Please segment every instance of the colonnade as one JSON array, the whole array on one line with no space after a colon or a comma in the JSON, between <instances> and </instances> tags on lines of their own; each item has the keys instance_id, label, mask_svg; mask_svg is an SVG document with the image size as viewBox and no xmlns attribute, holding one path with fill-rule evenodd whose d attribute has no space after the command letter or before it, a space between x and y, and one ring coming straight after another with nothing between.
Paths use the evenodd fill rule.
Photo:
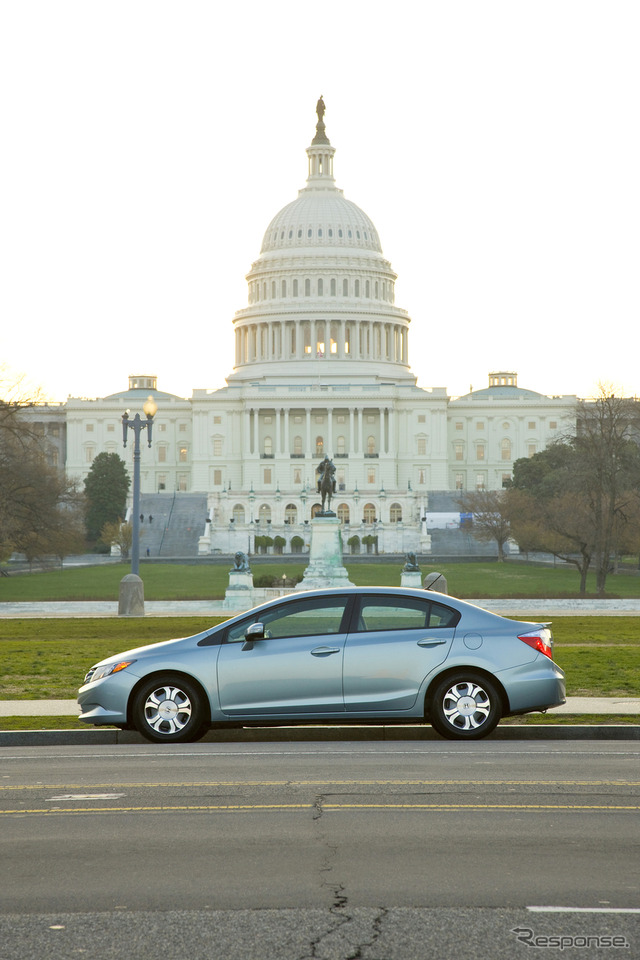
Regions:
<instances>
[{"instance_id":1,"label":"colonnade","mask_svg":"<svg viewBox=\"0 0 640 960\"><path fill-rule=\"evenodd\" d=\"M408 331L406 326L398 323L348 318L327 320L315 319L306 321L282 319L258 322L246 322L238 323L235 330L235 365L264 361L278 361L314 359L382 360L408 365Z\"/></svg>"},{"instance_id":2,"label":"colonnade","mask_svg":"<svg viewBox=\"0 0 640 960\"><path fill-rule=\"evenodd\" d=\"M272 444L266 455L305 459L318 457L317 439L322 438L322 454L336 457L352 455L357 456L376 456L394 451L396 442L394 411L392 406L363 406L347 407L337 404L324 408L312 407L293 409L287 407L263 408L247 407L244 412L243 437L243 454L246 458L265 455L264 440L268 436ZM344 451L337 450L338 438L344 438ZM369 449L372 437L375 449ZM299 447L295 439L301 440Z\"/></svg>"}]
</instances>

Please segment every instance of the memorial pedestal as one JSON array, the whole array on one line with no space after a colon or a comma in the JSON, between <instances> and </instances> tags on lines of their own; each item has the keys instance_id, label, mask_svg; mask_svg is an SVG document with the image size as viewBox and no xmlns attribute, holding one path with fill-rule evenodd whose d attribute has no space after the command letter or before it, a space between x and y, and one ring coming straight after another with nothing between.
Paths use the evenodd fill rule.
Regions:
<instances>
[{"instance_id":1,"label":"memorial pedestal","mask_svg":"<svg viewBox=\"0 0 640 960\"><path fill-rule=\"evenodd\" d=\"M311 521L310 559L302 580L296 587L296 591L302 590L321 589L333 587L346 587L355 585L348 579L348 572L343 564L342 555L342 547L341 524L337 516L316 516Z\"/></svg>"}]
</instances>

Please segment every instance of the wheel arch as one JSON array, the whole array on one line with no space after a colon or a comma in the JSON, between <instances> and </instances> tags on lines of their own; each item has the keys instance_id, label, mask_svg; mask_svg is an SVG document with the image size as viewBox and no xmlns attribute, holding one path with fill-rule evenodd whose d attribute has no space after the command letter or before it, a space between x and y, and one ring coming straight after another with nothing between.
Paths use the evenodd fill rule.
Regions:
<instances>
[{"instance_id":1,"label":"wheel arch","mask_svg":"<svg viewBox=\"0 0 640 960\"><path fill-rule=\"evenodd\" d=\"M174 677L178 679L184 679L197 688L205 708L206 716L203 717L203 721L210 725L212 721L211 714L211 706L208 694L200 681L191 674L177 669L165 668L165 669L153 671L140 678L130 692L127 704L127 724L133 724L133 709L138 693L142 686L155 679L170 677Z\"/></svg>"},{"instance_id":2,"label":"wheel arch","mask_svg":"<svg viewBox=\"0 0 640 960\"><path fill-rule=\"evenodd\" d=\"M459 664L454 666L450 666L435 675L430 681L425 692L424 703L424 716L427 721L430 715L430 707L435 689L441 682L462 672L468 671L481 676L485 677L494 684L500 697L502 712L503 717L508 715L510 711L509 699L505 689L499 678L494 674L484 668L471 664Z\"/></svg>"}]
</instances>

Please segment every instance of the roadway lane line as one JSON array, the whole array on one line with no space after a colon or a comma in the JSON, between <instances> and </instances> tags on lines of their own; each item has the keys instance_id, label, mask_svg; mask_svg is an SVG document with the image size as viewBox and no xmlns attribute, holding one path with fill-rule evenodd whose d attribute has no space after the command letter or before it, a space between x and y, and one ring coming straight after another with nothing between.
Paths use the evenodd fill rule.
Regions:
<instances>
[{"instance_id":1,"label":"roadway lane line","mask_svg":"<svg viewBox=\"0 0 640 960\"><path fill-rule=\"evenodd\" d=\"M640 787L640 781L620 779L543 780L539 779L516 780L458 779L328 779L318 780L239 780L175 781L115 782L91 784L90 790L102 790L110 788L143 788L258 787L275 787L362 786L521 786L525 787L538 786L577 786ZM87 789L86 781L84 784L34 784L0 785L0 793L23 790L54 790L65 789L70 790Z\"/></svg>"},{"instance_id":2,"label":"roadway lane line","mask_svg":"<svg viewBox=\"0 0 640 960\"><path fill-rule=\"evenodd\" d=\"M526 909L532 912L549 913L562 913L569 912L573 913L622 914L640 914L640 908L624 908L602 907L580 907L558 906L527 906Z\"/></svg>"}]
</instances>

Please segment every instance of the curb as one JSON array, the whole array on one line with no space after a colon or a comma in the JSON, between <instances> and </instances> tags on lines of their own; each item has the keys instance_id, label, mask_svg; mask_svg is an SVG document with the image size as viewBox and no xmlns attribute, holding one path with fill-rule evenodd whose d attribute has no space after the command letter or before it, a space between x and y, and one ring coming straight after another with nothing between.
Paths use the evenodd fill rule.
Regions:
<instances>
[{"instance_id":1,"label":"curb","mask_svg":"<svg viewBox=\"0 0 640 960\"><path fill-rule=\"evenodd\" d=\"M253 727L224 730L212 730L198 742L205 743L313 742L358 741L435 741L454 744L462 741L447 741L428 725L396 725L392 726L292 727ZM485 739L489 741L510 741L533 740L549 741L568 740L603 740L626 741L640 740L640 726L635 724L604 725L568 724L530 724L518 726L501 725ZM66 746L143 745L161 748L166 745L151 743L135 732L109 728L105 729L43 731L0 731L0 747L19 746Z\"/></svg>"}]
</instances>

